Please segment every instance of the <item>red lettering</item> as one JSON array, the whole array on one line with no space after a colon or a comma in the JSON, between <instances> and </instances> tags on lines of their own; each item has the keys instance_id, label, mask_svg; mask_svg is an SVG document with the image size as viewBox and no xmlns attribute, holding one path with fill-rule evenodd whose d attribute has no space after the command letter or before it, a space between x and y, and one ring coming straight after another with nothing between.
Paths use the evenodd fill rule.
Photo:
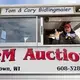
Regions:
<instances>
[{"instance_id":1,"label":"red lettering","mask_svg":"<svg viewBox=\"0 0 80 80\"><path fill-rule=\"evenodd\" d=\"M67 50L65 49L63 49L63 60L68 61Z\"/></svg>"},{"instance_id":2,"label":"red lettering","mask_svg":"<svg viewBox=\"0 0 80 80\"><path fill-rule=\"evenodd\" d=\"M45 55L45 51L36 51L36 59L38 60L42 60L40 59L45 60L46 60Z\"/></svg>"},{"instance_id":3,"label":"red lettering","mask_svg":"<svg viewBox=\"0 0 80 80\"><path fill-rule=\"evenodd\" d=\"M9 50L3 50L3 53L1 62L5 62L5 57L8 59L10 57L9 61L15 61L15 50L17 49L10 49L10 53Z\"/></svg>"},{"instance_id":4,"label":"red lettering","mask_svg":"<svg viewBox=\"0 0 80 80\"><path fill-rule=\"evenodd\" d=\"M53 51L49 51L46 53L46 57L50 60L54 60L55 58L54 56L52 59L51 54L55 54L54 53Z\"/></svg>"},{"instance_id":5,"label":"red lettering","mask_svg":"<svg viewBox=\"0 0 80 80\"><path fill-rule=\"evenodd\" d=\"M44 51L34 51L33 53L33 49L30 48L29 50L28 48L25 56L23 59L24 60L28 60L28 57L30 57L30 60L47 60L45 59L51 60L55 60L56 57L56 60L63 61L67 61L71 60L71 61L75 62L79 61L79 58L80 54L78 54L74 52L67 53L67 49L63 49L63 51L60 51L60 49L56 49L55 53L54 51L46 51L48 52ZM6 55L8 59L8 57L10 55ZM4 61L4 57L3 60L1 61Z\"/></svg>"},{"instance_id":6,"label":"red lettering","mask_svg":"<svg viewBox=\"0 0 80 80\"><path fill-rule=\"evenodd\" d=\"M33 49L28 49L26 54L23 60L28 60L28 57L30 57L30 60L36 60L35 56L34 55Z\"/></svg>"},{"instance_id":7,"label":"red lettering","mask_svg":"<svg viewBox=\"0 0 80 80\"><path fill-rule=\"evenodd\" d=\"M68 56L70 60L75 62L79 61L79 55L78 54L74 52L70 52L68 55Z\"/></svg>"},{"instance_id":8,"label":"red lettering","mask_svg":"<svg viewBox=\"0 0 80 80\"><path fill-rule=\"evenodd\" d=\"M63 59L60 54L63 53L59 51L61 50L57 49L56 50L55 54L56 52L56 59L58 60L62 60Z\"/></svg>"}]
</instances>

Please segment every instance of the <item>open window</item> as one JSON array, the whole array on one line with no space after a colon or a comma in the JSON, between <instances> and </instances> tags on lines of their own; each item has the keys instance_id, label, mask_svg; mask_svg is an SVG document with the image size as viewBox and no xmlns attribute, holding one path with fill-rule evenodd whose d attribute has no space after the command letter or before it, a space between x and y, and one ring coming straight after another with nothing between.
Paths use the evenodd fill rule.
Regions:
<instances>
[{"instance_id":1,"label":"open window","mask_svg":"<svg viewBox=\"0 0 80 80\"><path fill-rule=\"evenodd\" d=\"M62 44L80 44L80 17L78 16L79 17L75 16L77 17L71 17L65 16L67 17L44 17L43 28L44 28L43 31L44 31L43 36L43 45L47 45ZM71 29L71 31L69 32L64 29L70 27ZM65 26L67 25L66 24L70 26L66 27ZM58 36L56 35L59 34Z\"/></svg>"}]
</instances>

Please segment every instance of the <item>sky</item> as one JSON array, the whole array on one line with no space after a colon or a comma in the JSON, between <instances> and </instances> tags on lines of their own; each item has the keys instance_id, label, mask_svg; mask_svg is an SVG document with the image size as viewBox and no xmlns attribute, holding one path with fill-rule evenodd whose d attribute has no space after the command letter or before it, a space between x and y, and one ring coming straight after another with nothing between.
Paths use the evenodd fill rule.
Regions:
<instances>
[{"instance_id":1,"label":"sky","mask_svg":"<svg viewBox=\"0 0 80 80\"><path fill-rule=\"evenodd\" d=\"M11 4L9 5L14 4L80 4L80 0L0 0L0 5L8 5Z\"/></svg>"}]
</instances>

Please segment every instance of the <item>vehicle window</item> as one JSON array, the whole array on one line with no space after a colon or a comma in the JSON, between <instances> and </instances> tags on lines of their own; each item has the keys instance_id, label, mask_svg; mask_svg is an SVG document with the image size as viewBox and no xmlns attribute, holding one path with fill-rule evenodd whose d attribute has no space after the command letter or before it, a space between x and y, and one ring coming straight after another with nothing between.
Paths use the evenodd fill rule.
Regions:
<instances>
[{"instance_id":1,"label":"vehicle window","mask_svg":"<svg viewBox=\"0 0 80 80\"><path fill-rule=\"evenodd\" d=\"M0 21L0 40L1 44L3 42L36 42L36 18L1 18Z\"/></svg>"},{"instance_id":2,"label":"vehicle window","mask_svg":"<svg viewBox=\"0 0 80 80\"><path fill-rule=\"evenodd\" d=\"M44 37L44 42L42 43L47 44L80 44L80 17L48 17L44 18L44 35L43 33Z\"/></svg>"}]
</instances>

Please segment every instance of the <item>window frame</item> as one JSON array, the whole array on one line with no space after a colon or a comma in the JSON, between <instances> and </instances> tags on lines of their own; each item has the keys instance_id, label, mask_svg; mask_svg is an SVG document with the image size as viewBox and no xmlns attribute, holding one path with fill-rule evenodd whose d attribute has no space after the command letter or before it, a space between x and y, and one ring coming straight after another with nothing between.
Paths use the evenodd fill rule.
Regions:
<instances>
[{"instance_id":1,"label":"window frame","mask_svg":"<svg viewBox=\"0 0 80 80\"><path fill-rule=\"evenodd\" d=\"M3 48L10 47L22 47L33 46L37 46L38 44L37 29L38 31L38 16L8 16L4 15L6 16L0 16L0 19L11 18L35 18L36 24L35 28L36 26L35 30L36 28L36 41L34 42L13 42L15 43L11 42L0 43L0 47L2 48L3 46Z\"/></svg>"},{"instance_id":2,"label":"window frame","mask_svg":"<svg viewBox=\"0 0 80 80\"><path fill-rule=\"evenodd\" d=\"M54 44L50 45L52 44L47 44L45 45L43 40L44 40L43 36L44 38L43 32L44 34L44 23L43 25L44 21L43 17L40 18L42 18L40 22L41 22L40 29L41 34L42 32L41 37L41 43L38 43L38 46L49 47L53 47L51 46L56 47L60 47L64 46L65 47L70 47L71 46L76 47L74 46L79 47L80 45L80 44L55 44L57 45ZM77 17L75 16L66 16L69 17ZM57 17L59 16L55 16L53 17ZM77 21L73 21L71 22L75 22ZM64 17L63 15L62 17ZM79 15L78 17L80 17ZM49 15L49 17L50 17L50 16Z\"/></svg>"}]
</instances>

